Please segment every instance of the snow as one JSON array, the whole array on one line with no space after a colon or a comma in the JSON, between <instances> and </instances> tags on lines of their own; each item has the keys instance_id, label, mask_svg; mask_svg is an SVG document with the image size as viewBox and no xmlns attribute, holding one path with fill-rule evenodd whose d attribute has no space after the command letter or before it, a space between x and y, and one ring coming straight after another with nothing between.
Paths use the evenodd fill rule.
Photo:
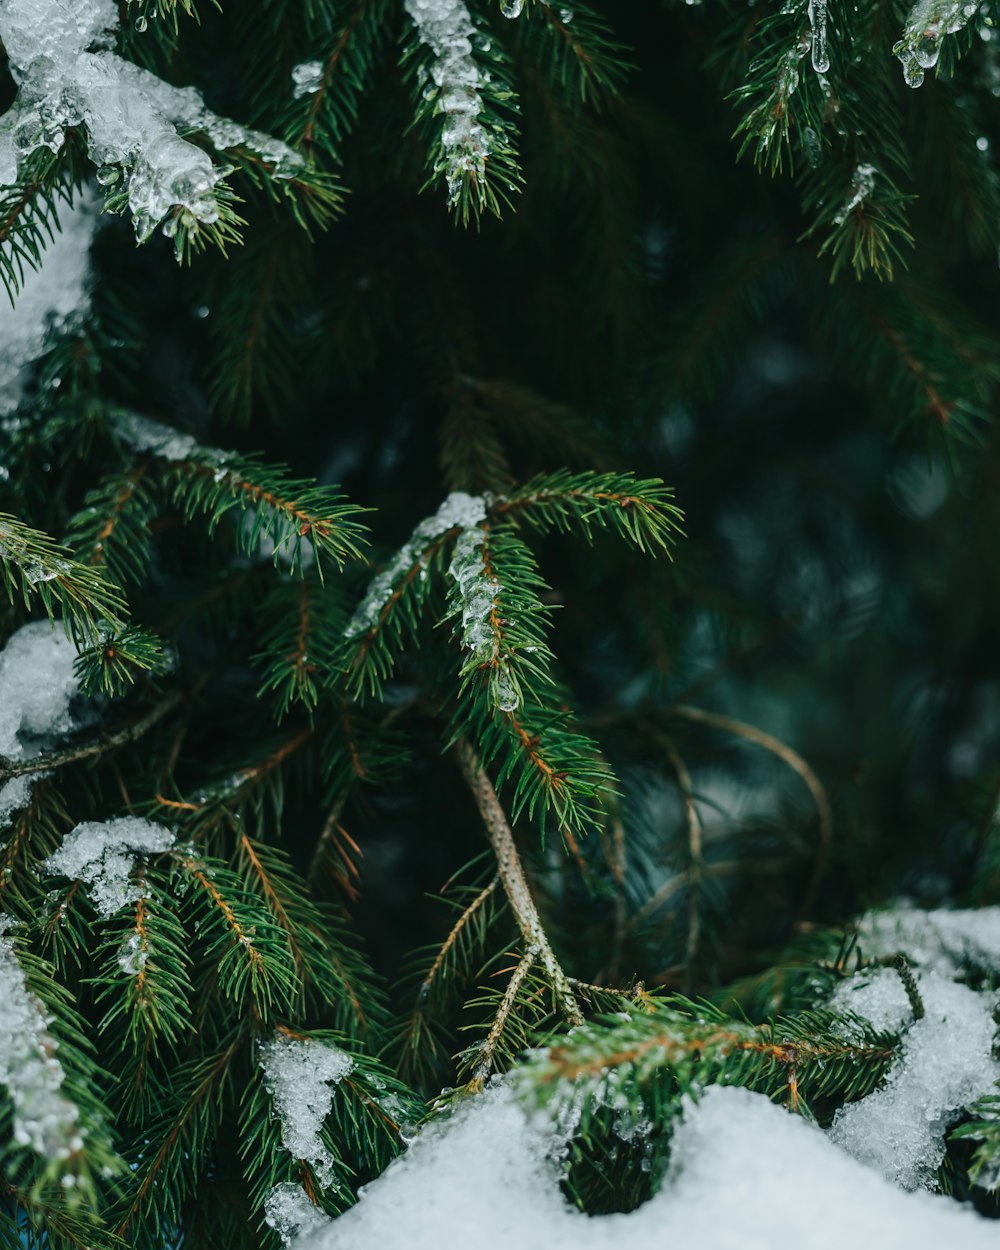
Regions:
<instances>
[{"instance_id":1,"label":"snow","mask_svg":"<svg viewBox=\"0 0 1000 1250\"><path fill-rule=\"evenodd\" d=\"M204 459L206 452L194 438L160 422L137 413L124 411L117 414L116 429L123 439L136 451L149 453L171 462L180 462L195 458Z\"/></svg>"},{"instance_id":2,"label":"snow","mask_svg":"<svg viewBox=\"0 0 1000 1250\"><path fill-rule=\"evenodd\" d=\"M861 974L839 988L832 1005L835 1009L855 1011L881 1030L902 1033L902 1055L893 1066L882 1088L838 1111L830 1131L831 1139L858 1159L905 1189L933 1186L945 1151L945 1135L966 1105L993 1091L994 1082L1000 1079L1000 1064L992 1058L997 993L980 993L934 971L915 973L917 988L925 1008L925 1018L915 1021L901 978L893 968L881 968L872 976Z\"/></svg>"},{"instance_id":3,"label":"snow","mask_svg":"<svg viewBox=\"0 0 1000 1250\"><path fill-rule=\"evenodd\" d=\"M862 953L868 958L887 957L903 951L914 966L954 976L967 964L1000 970L1000 907L924 910L906 906L899 907L869 912L858 921L857 930Z\"/></svg>"},{"instance_id":4,"label":"snow","mask_svg":"<svg viewBox=\"0 0 1000 1250\"><path fill-rule=\"evenodd\" d=\"M61 1095L64 1072L56 1054L58 1044L49 1031L45 1007L29 990L12 941L5 934L13 923L10 917L0 915L0 1084L7 1087L14 1111L13 1141L51 1159L65 1159L83 1146L76 1107Z\"/></svg>"},{"instance_id":5,"label":"snow","mask_svg":"<svg viewBox=\"0 0 1000 1250\"><path fill-rule=\"evenodd\" d=\"M146 896L142 886L129 881L138 855L162 853L171 849L175 840L175 834L165 827L139 817L123 816L103 822L85 822L77 825L65 838L60 848L40 865L43 870L86 883L92 903L101 917L107 919L121 908Z\"/></svg>"},{"instance_id":6,"label":"snow","mask_svg":"<svg viewBox=\"0 0 1000 1250\"><path fill-rule=\"evenodd\" d=\"M20 90L14 104L0 123L0 184L14 185L20 160L43 146L59 152L69 126L85 127L90 158L100 167L98 181L112 187L121 176L138 238L142 242L171 213L165 232L176 231L175 209L206 225L219 219L215 189L225 173L202 148L182 137L193 132L204 132L219 151L243 145L273 167L275 177L288 177L302 164L299 157L283 143L209 112L196 89L174 87L110 51L119 18L114 0L0 0L0 35Z\"/></svg>"},{"instance_id":7,"label":"snow","mask_svg":"<svg viewBox=\"0 0 1000 1250\"><path fill-rule=\"evenodd\" d=\"M293 96L299 98L307 94L312 94L318 91L322 84L324 65L322 61L306 61L294 66L291 75L294 87Z\"/></svg>"},{"instance_id":8,"label":"snow","mask_svg":"<svg viewBox=\"0 0 1000 1250\"><path fill-rule=\"evenodd\" d=\"M431 543L452 529L466 531L479 525L486 518L486 502L482 496L471 496L463 492L454 492L447 497L435 514L420 523L383 572L373 580L365 597L352 617L345 631L345 638L355 638L368 631L376 624L383 609L389 601L399 581L422 559Z\"/></svg>"},{"instance_id":9,"label":"snow","mask_svg":"<svg viewBox=\"0 0 1000 1250\"><path fill-rule=\"evenodd\" d=\"M834 219L835 224L840 225L844 223L849 215L860 206L863 202L873 191L877 171L873 165L865 163L857 165L852 175L851 192L843 207Z\"/></svg>"},{"instance_id":10,"label":"snow","mask_svg":"<svg viewBox=\"0 0 1000 1250\"><path fill-rule=\"evenodd\" d=\"M283 1182L272 1187L265 1200L265 1222L277 1232L286 1246L291 1245L296 1238L313 1234L329 1224L329 1218L313 1203L300 1186L292 1182Z\"/></svg>"},{"instance_id":11,"label":"snow","mask_svg":"<svg viewBox=\"0 0 1000 1250\"><path fill-rule=\"evenodd\" d=\"M911 9L906 19L901 40L893 47L893 52L901 62L906 83L916 89L923 83L925 69L935 68L939 58L942 40L947 35L959 32L977 12L980 6L977 0L919 0Z\"/></svg>"},{"instance_id":12,"label":"snow","mask_svg":"<svg viewBox=\"0 0 1000 1250\"><path fill-rule=\"evenodd\" d=\"M432 1122L382 1177L363 1189L359 1204L318 1232L295 1243L297 1250L511 1250L659 1250L672 1246L697 1246L701 1250L770 1250L784 1245L803 1250L844 1250L844 1246L878 1246L880 1250L985 1250L996 1245L996 1227L949 1199L899 1190L842 1152L818 1129L754 1093L731 1087L710 1086L696 1106L688 1103L674 1139L670 1166L657 1195L632 1213L587 1217L566 1203L557 1185L558 1143L548 1127L525 1115L509 1082L464 1103L450 1120Z\"/></svg>"},{"instance_id":13,"label":"snow","mask_svg":"<svg viewBox=\"0 0 1000 1250\"><path fill-rule=\"evenodd\" d=\"M0 419L8 417L15 411L21 400L30 365L41 355L51 335L81 322L89 309L91 276L89 254L98 213L89 196L80 196L73 207L61 207L58 212L59 228L44 251L41 266L36 270L25 266L21 288L12 307L8 301L0 299Z\"/></svg>"},{"instance_id":14,"label":"snow","mask_svg":"<svg viewBox=\"0 0 1000 1250\"><path fill-rule=\"evenodd\" d=\"M282 1143L292 1156L309 1164L321 1185L328 1187L336 1183L333 1167L334 1159L321 1137L322 1126L332 1107L335 1087L353 1068L351 1056L334 1046L316 1040L293 1038L280 1035L261 1046L259 1060L275 1112L281 1123Z\"/></svg>"},{"instance_id":15,"label":"snow","mask_svg":"<svg viewBox=\"0 0 1000 1250\"><path fill-rule=\"evenodd\" d=\"M403 0L406 10L413 22L420 40L432 53L431 77L436 97L436 111L445 114L441 140L446 160L445 175L451 206L458 202L465 179L470 176L479 183L484 179L490 148L488 132L478 119L484 111L480 89L486 82L473 56L473 44L476 33L469 11L462 0Z\"/></svg>"},{"instance_id":16,"label":"snow","mask_svg":"<svg viewBox=\"0 0 1000 1250\"><path fill-rule=\"evenodd\" d=\"M0 656L0 755L14 763L32 759L45 751L54 737L70 730L74 726L69 710L71 701L79 690L74 670L76 651L70 640L48 621L28 623L11 636ZM30 799L32 776L14 777L0 788L0 826L6 824L12 813L25 805Z\"/></svg>"}]
</instances>

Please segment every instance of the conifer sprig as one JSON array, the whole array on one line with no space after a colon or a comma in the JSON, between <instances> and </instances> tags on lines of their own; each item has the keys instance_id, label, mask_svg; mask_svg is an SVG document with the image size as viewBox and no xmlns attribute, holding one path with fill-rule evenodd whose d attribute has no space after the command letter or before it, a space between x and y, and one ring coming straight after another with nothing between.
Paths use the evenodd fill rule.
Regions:
<instances>
[{"instance_id":1,"label":"conifer sprig","mask_svg":"<svg viewBox=\"0 0 1000 1250\"><path fill-rule=\"evenodd\" d=\"M523 519L526 524L541 531L554 530L566 533L578 528L589 541L595 528L609 528L642 551L652 554L662 551L669 554L672 543L683 534L681 523L683 514L674 502L674 492L658 479L640 479L629 473L574 472L564 469L556 473L542 474L497 502L490 511L500 518Z\"/></svg>"},{"instance_id":2,"label":"conifer sprig","mask_svg":"<svg viewBox=\"0 0 1000 1250\"><path fill-rule=\"evenodd\" d=\"M100 567L78 561L70 550L7 514L0 514L0 580L10 604L19 601L27 609L40 605L50 620L56 621L57 608L62 622L79 649L77 669L84 690L112 694L122 693L142 673L163 671L164 659L161 642L151 634L127 623L128 609L121 590L109 581Z\"/></svg>"},{"instance_id":3,"label":"conifer sprig","mask_svg":"<svg viewBox=\"0 0 1000 1250\"><path fill-rule=\"evenodd\" d=\"M845 1101L864 1096L878 1085L897 1054L896 1038L879 1033L860 1017L819 1009L753 1026L706 1004L675 998L660 1000L652 1011L592 1021L575 1030L571 1037L531 1056L525 1070L526 1083L540 1103L557 1103L571 1090L586 1092L583 1131L595 1108L618 1090L635 1114L645 1105L662 1121L666 1104L709 1083L742 1084L786 1101L790 1108L809 1115L808 1098L828 1095Z\"/></svg>"}]
</instances>

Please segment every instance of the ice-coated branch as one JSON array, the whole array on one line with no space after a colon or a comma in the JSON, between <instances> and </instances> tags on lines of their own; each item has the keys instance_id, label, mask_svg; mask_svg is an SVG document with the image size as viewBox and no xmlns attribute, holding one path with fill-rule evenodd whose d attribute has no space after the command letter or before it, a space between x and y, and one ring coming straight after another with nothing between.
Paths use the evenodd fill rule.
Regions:
<instances>
[{"instance_id":1,"label":"ice-coated branch","mask_svg":"<svg viewBox=\"0 0 1000 1250\"><path fill-rule=\"evenodd\" d=\"M204 149L184 136L203 133L219 152L244 147L267 163L272 177L289 178L302 166L301 158L281 142L211 113L196 89L175 87L110 51L120 16L114 0L0 0L0 36L20 87L14 105L0 122L0 185L15 185L23 161L40 147L60 151L69 127L84 127L90 156L98 168L98 178L114 207L129 208L138 240L145 241L162 222L167 235L176 235L180 226L211 226L220 221L224 202L220 186L225 172Z\"/></svg>"},{"instance_id":2,"label":"ice-coated branch","mask_svg":"<svg viewBox=\"0 0 1000 1250\"><path fill-rule=\"evenodd\" d=\"M473 795L485 825L496 859L501 881L528 950L536 952L538 961L548 977L565 1018L572 1024L582 1023L583 1017L569 981L549 942L533 899L511 829L492 783L480 760L467 741L461 739L456 745L456 753L463 776Z\"/></svg>"},{"instance_id":3,"label":"ice-coated branch","mask_svg":"<svg viewBox=\"0 0 1000 1250\"><path fill-rule=\"evenodd\" d=\"M908 12L901 38L893 47L893 52L900 60L907 85L917 89L923 82L926 70L937 66L943 40L947 35L959 33L981 8L977 0L919 0Z\"/></svg>"},{"instance_id":4,"label":"ice-coated branch","mask_svg":"<svg viewBox=\"0 0 1000 1250\"><path fill-rule=\"evenodd\" d=\"M432 52L431 77L438 93L437 109L445 116L441 139L449 206L458 205L465 182L481 183L485 180L486 162L490 152L490 135L480 119L485 107L480 92L483 81L472 51L475 32L469 12L462 0L405 0L405 7L414 24L420 39Z\"/></svg>"}]
</instances>

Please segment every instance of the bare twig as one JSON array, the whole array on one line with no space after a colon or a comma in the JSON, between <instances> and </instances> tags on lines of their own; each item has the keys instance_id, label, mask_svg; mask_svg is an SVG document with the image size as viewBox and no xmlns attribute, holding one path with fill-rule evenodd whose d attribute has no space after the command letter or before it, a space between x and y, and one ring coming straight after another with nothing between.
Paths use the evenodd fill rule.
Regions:
<instances>
[{"instance_id":1,"label":"bare twig","mask_svg":"<svg viewBox=\"0 0 1000 1250\"><path fill-rule=\"evenodd\" d=\"M833 820L832 811L825 789L810 765L795 751L780 740L756 727L723 715L688 705L675 705L668 709L669 715L693 722L704 724L747 739L778 757L802 778L811 795L819 816L819 846L813 871L802 904L802 912L808 911L826 867L833 836Z\"/></svg>"},{"instance_id":2,"label":"bare twig","mask_svg":"<svg viewBox=\"0 0 1000 1250\"><path fill-rule=\"evenodd\" d=\"M174 692L138 720L110 734L103 734L93 740L63 750L21 761L0 757L0 785L11 778L51 771L66 765L103 755L139 739L178 706L186 696L180 692Z\"/></svg>"},{"instance_id":3,"label":"bare twig","mask_svg":"<svg viewBox=\"0 0 1000 1250\"><path fill-rule=\"evenodd\" d=\"M495 890L500 880L498 873L465 909L455 923L438 952L432 965L422 983L420 991L422 996L428 993L449 952L464 929Z\"/></svg>"},{"instance_id":4,"label":"bare twig","mask_svg":"<svg viewBox=\"0 0 1000 1250\"><path fill-rule=\"evenodd\" d=\"M546 973L565 1017L573 1024L583 1023L583 1017L567 977L549 943L532 897L511 829L492 783L471 745L463 738L457 742L456 753L464 777L476 801L496 857L500 878L528 950L535 949L538 961Z\"/></svg>"},{"instance_id":5,"label":"bare twig","mask_svg":"<svg viewBox=\"0 0 1000 1250\"><path fill-rule=\"evenodd\" d=\"M702 825L693 794L692 779L685 763L673 743L667 739L665 748L683 797L686 813L689 856L687 875L688 928L686 951L686 966L684 992L690 994L692 990L700 943L701 921L700 899L704 867L702 839Z\"/></svg>"},{"instance_id":6,"label":"bare twig","mask_svg":"<svg viewBox=\"0 0 1000 1250\"><path fill-rule=\"evenodd\" d=\"M480 1056L469 1084L470 1090L477 1091L481 1089L493 1065L496 1049L511 1013L516 1005L518 994L531 968L539 957L540 951L537 946L529 946L515 968L506 988L488 1034L482 1045Z\"/></svg>"}]
</instances>

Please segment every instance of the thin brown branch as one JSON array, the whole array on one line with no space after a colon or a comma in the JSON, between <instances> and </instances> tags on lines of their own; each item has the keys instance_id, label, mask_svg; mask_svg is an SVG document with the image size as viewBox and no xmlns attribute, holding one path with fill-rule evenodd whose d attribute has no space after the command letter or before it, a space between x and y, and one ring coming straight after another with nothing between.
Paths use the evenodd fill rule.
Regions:
<instances>
[{"instance_id":1,"label":"thin brown branch","mask_svg":"<svg viewBox=\"0 0 1000 1250\"><path fill-rule=\"evenodd\" d=\"M686 948L686 965L684 993L692 994L700 943L701 921L700 898L704 867L702 829L701 821L693 794L692 779L685 763L673 743L667 739L664 745L682 794L686 813L689 860L687 875L688 928Z\"/></svg>"},{"instance_id":2,"label":"thin brown branch","mask_svg":"<svg viewBox=\"0 0 1000 1250\"><path fill-rule=\"evenodd\" d=\"M455 944L464 929L495 890L500 880L498 873L460 915L438 952L432 965L422 983L420 989L421 998L428 993L449 952Z\"/></svg>"},{"instance_id":3,"label":"thin brown branch","mask_svg":"<svg viewBox=\"0 0 1000 1250\"><path fill-rule=\"evenodd\" d=\"M492 1069L497 1047L516 1004L522 985L540 954L538 946L529 946L512 973L487 1036L482 1045L480 1056L469 1084L470 1092L477 1092L481 1090Z\"/></svg>"},{"instance_id":4,"label":"thin brown branch","mask_svg":"<svg viewBox=\"0 0 1000 1250\"><path fill-rule=\"evenodd\" d=\"M537 911L506 815L497 797L495 789L481 762L469 743L463 738L456 744L456 754L464 777L474 797L485 825L496 859L500 877L517 923L529 950L536 949L538 960L549 979L563 1014L573 1024L582 1023L583 1017L567 977L551 947Z\"/></svg>"},{"instance_id":5,"label":"thin brown branch","mask_svg":"<svg viewBox=\"0 0 1000 1250\"><path fill-rule=\"evenodd\" d=\"M14 761L0 756L0 785L12 778L55 770L66 765L103 755L120 747L136 741L179 706L186 696L180 692L174 692L141 718L110 734L103 734L91 741L64 750L22 761Z\"/></svg>"},{"instance_id":6,"label":"thin brown branch","mask_svg":"<svg viewBox=\"0 0 1000 1250\"><path fill-rule=\"evenodd\" d=\"M668 710L671 716L710 726L746 739L775 755L800 776L810 793L819 816L819 845L813 872L803 900L802 911L808 911L826 867L833 836L833 814L825 789L813 769L798 753L775 737L756 727L726 716L688 705L675 705Z\"/></svg>"}]
</instances>

